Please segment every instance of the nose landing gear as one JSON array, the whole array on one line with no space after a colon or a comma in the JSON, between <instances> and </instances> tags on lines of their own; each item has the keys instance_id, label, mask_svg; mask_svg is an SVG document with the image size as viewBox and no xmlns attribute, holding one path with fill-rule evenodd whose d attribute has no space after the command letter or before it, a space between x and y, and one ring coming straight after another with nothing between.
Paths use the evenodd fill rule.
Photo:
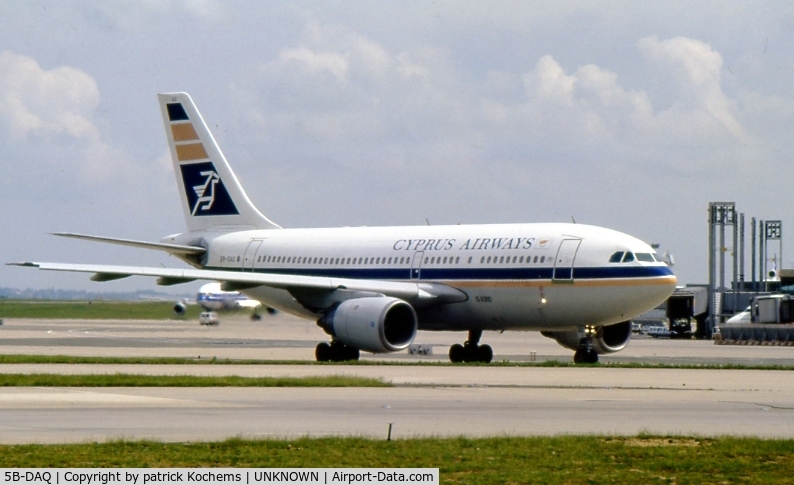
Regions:
<instances>
[{"instance_id":1,"label":"nose landing gear","mask_svg":"<svg viewBox=\"0 0 794 485\"><path fill-rule=\"evenodd\" d=\"M463 345L459 344L455 344L450 347L449 355L450 361L454 363L467 362L475 362L490 363L493 358L493 349L488 345L477 345L482 335L482 330L470 330L468 339Z\"/></svg>"},{"instance_id":2,"label":"nose landing gear","mask_svg":"<svg viewBox=\"0 0 794 485\"><path fill-rule=\"evenodd\" d=\"M574 363L579 364L593 364L598 363L599 358L598 354L593 347L593 340L597 330L595 326L585 326L585 337L581 339L579 346L574 355Z\"/></svg>"}]
</instances>

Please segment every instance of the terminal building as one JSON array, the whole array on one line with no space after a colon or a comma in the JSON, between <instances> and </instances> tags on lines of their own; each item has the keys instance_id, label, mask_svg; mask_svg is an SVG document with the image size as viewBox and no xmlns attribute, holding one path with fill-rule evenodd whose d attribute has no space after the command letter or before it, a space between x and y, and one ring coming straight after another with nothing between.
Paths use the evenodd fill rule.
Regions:
<instances>
[{"instance_id":1,"label":"terminal building","mask_svg":"<svg viewBox=\"0 0 794 485\"><path fill-rule=\"evenodd\" d=\"M778 220L757 220L753 217L750 222L750 272L747 278L745 272L746 261L745 242L745 215L737 212L733 202L711 202L709 206L709 283L704 285L690 285L678 288L666 302L655 310L639 317L634 322L644 327L664 324L671 338L689 338L712 339L722 344L794 345L794 269L782 269L782 222ZM727 254L731 255L730 268L725 267ZM730 231L730 246L726 238L726 231ZM729 270L730 281L725 280Z\"/></svg>"}]
</instances>

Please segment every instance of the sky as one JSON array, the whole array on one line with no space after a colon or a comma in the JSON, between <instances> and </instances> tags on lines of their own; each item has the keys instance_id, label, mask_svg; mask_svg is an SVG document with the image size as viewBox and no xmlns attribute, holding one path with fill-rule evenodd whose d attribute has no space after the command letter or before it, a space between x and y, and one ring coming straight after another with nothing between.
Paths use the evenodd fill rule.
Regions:
<instances>
[{"instance_id":1,"label":"sky","mask_svg":"<svg viewBox=\"0 0 794 485\"><path fill-rule=\"evenodd\" d=\"M602 1L598 2L480 1L325 1L247 2L200 0L0 2L0 262L47 261L181 267L180 261L157 252L59 238L48 234L63 231L154 241L185 230L156 93L182 91L190 93L251 199L267 217L284 227L314 227L478 223L571 222L599 225L626 232L673 254L680 283L705 283L708 277L708 202L733 200L748 219L783 220L783 267L794 267L794 249L786 241L794 220L794 81L794 2L734 1ZM105 283L92 283L85 274L51 273L2 265L0 286L120 291L157 288L153 280L140 277Z\"/></svg>"}]
</instances>

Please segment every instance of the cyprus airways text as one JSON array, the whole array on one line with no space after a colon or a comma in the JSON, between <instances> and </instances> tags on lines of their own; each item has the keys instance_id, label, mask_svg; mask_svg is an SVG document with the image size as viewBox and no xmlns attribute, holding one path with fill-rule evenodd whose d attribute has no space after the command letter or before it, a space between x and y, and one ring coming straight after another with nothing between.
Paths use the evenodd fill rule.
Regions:
<instances>
[{"instance_id":1,"label":"cyprus airways text","mask_svg":"<svg viewBox=\"0 0 794 485\"><path fill-rule=\"evenodd\" d=\"M536 238L522 238L486 238L468 239L457 247L458 250L493 250L500 249L505 250L516 249L528 249L532 248ZM451 250L456 247L456 239L402 239L395 242L393 246L393 250L418 251L432 251ZM547 242L550 240L545 240L541 242Z\"/></svg>"}]
</instances>

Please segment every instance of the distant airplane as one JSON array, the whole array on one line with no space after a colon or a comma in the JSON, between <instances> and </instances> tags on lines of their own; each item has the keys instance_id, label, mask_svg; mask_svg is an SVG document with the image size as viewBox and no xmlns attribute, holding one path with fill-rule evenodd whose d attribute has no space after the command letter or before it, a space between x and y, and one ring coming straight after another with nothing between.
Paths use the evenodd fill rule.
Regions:
<instances>
[{"instance_id":1,"label":"distant airplane","mask_svg":"<svg viewBox=\"0 0 794 485\"><path fill-rule=\"evenodd\" d=\"M210 311L230 311L245 308L255 309L261 306L258 301L251 299L237 291L225 291L221 289L221 284L216 282L214 283L208 283L200 287L195 302L205 310ZM186 300L179 300L174 305L174 312L178 315L182 315L187 311Z\"/></svg>"},{"instance_id":2,"label":"distant airplane","mask_svg":"<svg viewBox=\"0 0 794 485\"><path fill-rule=\"evenodd\" d=\"M574 351L575 363L597 363L599 354L620 351L631 337L631 319L665 301L674 291L677 278L649 245L624 233L590 225L561 223L294 229L283 229L265 217L250 201L188 94L174 93L158 95L188 231L166 237L159 243L69 234L63 236L165 251L192 265L193 269L29 262L15 264L47 270L94 273L92 281L109 281L133 275L156 277L161 286L199 280L219 281L222 291L237 291L268 306L314 320L331 336L331 342L316 345L317 361L358 359L360 350L376 353L405 350L413 341L418 330L468 331L467 342L450 347L449 357L452 362L490 362L494 356L490 346L479 344L483 331L535 330ZM563 180L557 180L562 195L569 189Z\"/></svg>"}]
</instances>

